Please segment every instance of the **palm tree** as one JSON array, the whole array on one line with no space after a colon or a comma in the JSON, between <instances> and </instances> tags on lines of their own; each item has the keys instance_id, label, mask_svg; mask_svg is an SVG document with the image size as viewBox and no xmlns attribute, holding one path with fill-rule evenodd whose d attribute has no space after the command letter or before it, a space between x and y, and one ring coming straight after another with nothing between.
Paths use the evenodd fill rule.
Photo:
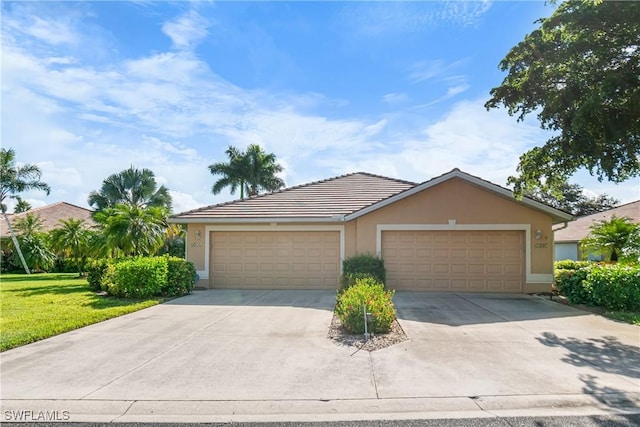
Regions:
<instances>
[{"instance_id":1,"label":"palm tree","mask_svg":"<svg viewBox=\"0 0 640 427\"><path fill-rule=\"evenodd\" d=\"M159 188L156 183L154 173L147 168L141 170L131 167L116 174L111 175L103 181L101 188L97 191L93 191L89 194L88 201L89 205L97 211L101 211L107 208L113 208L117 205L121 204L125 204L142 208L151 207L161 207L171 211L171 197L167 188L162 184Z\"/></svg>"},{"instance_id":2,"label":"palm tree","mask_svg":"<svg viewBox=\"0 0 640 427\"><path fill-rule=\"evenodd\" d=\"M26 212L32 209L32 205L18 196L16 196L17 203L16 204L14 208L14 213L21 213Z\"/></svg>"},{"instance_id":3,"label":"palm tree","mask_svg":"<svg viewBox=\"0 0 640 427\"><path fill-rule=\"evenodd\" d=\"M247 169L247 176L246 180L249 197L256 195L263 191L271 192L279 190L285 186L284 181L275 174L282 172L284 168L276 162L276 156L272 153L266 153L259 145L253 144L247 148L245 156L245 162Z\"/></svg>"},{"instance_id":4,"label":"palm tree","mask_svg":"<svg viewBox=\"0 0 640 427\"><path fill-rule=\"evenodd\" d=\"M244 153L231 145L225 152L229 158L229 162L218 162L209 166L210 172L214 175L222 175L215 183L212 188L213 194L219 194L224 187L229 187L232 195L240 188L240 196L242 200L246 193L249 197L254 196L263 191L277 191L285 186L284 181L275 175L283 170L282 166L277 163L275 154L267 153L258 145L252 143Z\"/></svg>"},{"instance_id":5,"label":"palm tree","mask_svg":"<svg viewBox=\"0 0 640 427\"><path fill-rule=\"evenodd\" d=\"M239 188L240 190L240 196L243 200L246 183L246 177L244 173L245 167L243 164L244 160L244 153L239 150L235 147L229 146L225 153L229 158L229 163L219 162L210 165L209 169L212 175L219 175L223 176L215 182L212 188L212 193L215 195L219 194L225 187L230 187L230 193L234 195Z\"/></svg>"},{"instance_id":6,"label":"palm tree","mask_svg":"<svg viewBox=\"0 0 640 427\"><path fill-rule=\"evenodd\" d=\"M590 235L580 243L584 248L598 251L609 254L610 261L618 261L618 257L622 254L623 250L627 245L630 238L640 226L632 222L629 218L623 217L618 217L614 215L608 220L602 220L598 221L592 225Z\"/></svg>"},{"instance_id":7,"label":"palm tree","mask_svg":"<svg viewBox=\"0 0 640 427\"><path fill-rule=\"evenodd\" d=\"M49 186L40 180L42 173L38 166L29 164L21 166L16 165L14 149L3 149L0 149L0 209L2 213L6 213L7 207L5 204L5 199L10 198L16 199L19 193L32 190L38 190L46 192L48 196L51 190Z\"/></svg>"},{"instance_id":8,"label":"palm tree","mask_svg":"<svg viewBox=\"0 0 640 427\"><path fill-rule=\"evenodd\" d=\"M46 234L42 231L43 223L40 217L29 212L25 217L18 219L15 223L15 228L18 234L16 241L23 250L19 254L22 260L27 266L36 271L45 270L53 264L54 258L54 254L50 249Z\"/></svg>"},{"instance_id":9,"label":"palm tree","mask_svg":"<svg viewBox=\"0 0 640 427\"><path fill-rule=\"evenodd\" d=\"M166 219L168 212L165 208L153 206L144 208L140 206L129 204L118 204L114 207L105 209L97 213L96 220L102 224L102 232L109 248L118 250L126 256L145 256L154 254L162 245L167 227Z\"/></svg>"},{"instance_id":10,"label":"palm tree","mask_svg":"<svg viewBox=\"0 0 640 427\"><path fill-rule=\"evenodd\" d=\"M29 164L21 166L17 166L15 160L15 151L12 149L0 149L0 150L0 208L8 227L16 251L27 274L31 273L21 250L20 245L14 234L11 224L6 214L7 207L5 203L5 198L17 198L19 193L26 191L35 190L45 191L48 196L51 190L49 186L40 180L42 173L38 166Z\"/></svg>"},{"instance_id":11,"label":"palm tree","mask_svg":"<svg viewBox=\"0 0 640 427\"><path fill-rule=\"evenodd\" d=\"M91 234L84 220L70 218L66 220L60 220L61 227L55 229L50 232L51 243L54 250L62 257L70 257L74 259L80 275L84 261L88 255L88 247Z\"/></svg>"}]
</instances>

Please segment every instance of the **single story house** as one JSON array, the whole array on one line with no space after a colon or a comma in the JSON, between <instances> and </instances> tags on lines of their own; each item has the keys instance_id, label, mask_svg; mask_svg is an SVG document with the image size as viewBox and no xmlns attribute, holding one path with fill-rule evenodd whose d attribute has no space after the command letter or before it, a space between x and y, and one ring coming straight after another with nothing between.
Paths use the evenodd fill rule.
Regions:
<instances>
[{"instance_id":1,"label":"single story house","mask_svg":"<svg viewBox=\"0 0 640 427\"><path fill-rule=\"evenodd\" d=\"M354 173L285 189L277 192L215 205L173 215L169 222L187 224L187 259L195 264L199 277L197 286L206 288L337 289L343 260L356 254L369 253L383 257L387 271L387 286L392 289L407 290L528 293L550 291L553 277L553 225L570 220L569 214L528 198L516 200L510 190L456 169L420 184L366 173Z\"/></svg>"},{"instance_id":2,"label":"single story house","mask_svg":"<svg viewBox=\"0 0 640 427\"><path fill-rule=\"evenodd\" d=\"M65 202L58 202L48 205L32 209L16 214L7 214L7 215L12 226L15 226L16 221L31 214L39 217L42 222L42 232L48 232L61 226L60 221L70 219L84 220L88 227L93 227L97 225L92 218L92 211L88 209ZM11 237L5 219L0 217L0 239L7 239Z\"/></svg>"},{"instance_id":3,"label":"single story house","mask_svg":"<svg viewBox=\"0 0 640 427\"><path fill-rule=\"evenodd\" d=\"M633 222L640 223L640 199L602 212L580 217L575 220L564 225L554 227L555 260L581 260L584 256L580 249L580 242L588 236L591 230L590 227L598 221L605 220L610 220L612 216L630 218ZM587 258L601 261L601 257L587 254Z\"/></svg>"}]
</instances>

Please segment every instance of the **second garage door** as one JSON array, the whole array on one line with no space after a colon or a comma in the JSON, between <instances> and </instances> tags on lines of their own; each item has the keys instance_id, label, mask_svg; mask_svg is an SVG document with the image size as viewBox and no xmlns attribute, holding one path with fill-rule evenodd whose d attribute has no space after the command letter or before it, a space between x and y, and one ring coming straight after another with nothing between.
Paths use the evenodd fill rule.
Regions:
<instances>
[{"instance_id":1,"label":"second garage door","mask_svg":"<svg viewBox=\"0 0 640 427\"><path fill-rule=\"evenodd\" d=\"M340 272L340 252L339 231L280 231L276 232L266 231L218 231L210 233L210 258L212 288L279 289L337 289Z\"/></svg>"},{"instance_id":2,"label":"second garage door","mask_svg":"<svg viewBox=\"0 0 640 427\"><path fill-rule=\"evenodd\" d=\"M524 275L524 232L520 231L382 231L382 253L387 271L387 284L391 289L406 290L458 291L477 292L521 292Z\"/></svg>"}]
</instances>

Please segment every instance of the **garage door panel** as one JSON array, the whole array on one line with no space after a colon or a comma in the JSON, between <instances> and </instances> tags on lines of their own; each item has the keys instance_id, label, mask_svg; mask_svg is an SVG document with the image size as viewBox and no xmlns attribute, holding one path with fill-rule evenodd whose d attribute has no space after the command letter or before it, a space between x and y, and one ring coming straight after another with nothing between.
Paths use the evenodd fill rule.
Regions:
<instances>
[{"instance_id":1,"label":"garage door panel","mask_svg":"<svg viewBox=\"0 0 640 427\"><path fill-rule=\"evenodd\" d=\"M382 253L387 271L387 286L400 290L477 291L500 292L521 292L524 275L524 232L520 231L382 231Z\"/></svg>"},{"instance_id":2,"label":"garage door panel","mask_svg":"<svg viewBox=\"0 0 640 427\"><path fill-rule=\"evenodd\" d=\"M244 232L240 231L227 232L217 231L211 233L210 266L212 266L211 279L213 288L256 288L287 289L326 288L337 289L339 280L340 264L339 232L269 231Z\"/></svg>"}]
</instances>

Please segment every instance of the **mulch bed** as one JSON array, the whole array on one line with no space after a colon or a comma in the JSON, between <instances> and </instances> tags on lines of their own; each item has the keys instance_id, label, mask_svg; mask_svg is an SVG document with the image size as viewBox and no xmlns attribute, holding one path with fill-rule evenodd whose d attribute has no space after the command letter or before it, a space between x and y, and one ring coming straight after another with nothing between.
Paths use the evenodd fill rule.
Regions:
<instances>
[{"instance_id":1,"label":"mulch bed","mask_svg":"<svg viewBox=\"0 0 640 427\"><path fill-rule=\"evenodd\" d=\"M397 320L393 321L390 332L383 334L377 334L368 340L365 339L363 334L352 334L343 326L338 316L334 313L332 321L329 329L328 336L335 344L339 346L352 347L357 350L365 350L370 352L388 347L409 340Z\"/></svg>"}]
</instances>

